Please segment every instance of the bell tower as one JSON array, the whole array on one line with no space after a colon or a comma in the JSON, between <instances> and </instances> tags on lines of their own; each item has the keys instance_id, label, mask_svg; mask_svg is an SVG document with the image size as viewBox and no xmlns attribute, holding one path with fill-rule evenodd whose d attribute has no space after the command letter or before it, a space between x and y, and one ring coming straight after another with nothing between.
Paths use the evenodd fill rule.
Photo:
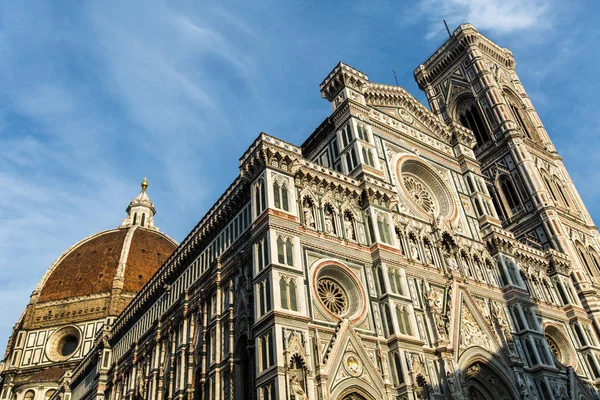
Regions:
<instances>
[{"instance_id":1,"label":"bell tower","mask_svg":"<svg viewBox=\"0 0 600 400\"><path fill-rule=\"evenodd\" d=\"M425 92L432 111L447 123L454 121L470 129L473 133L476 143L474 150L485 176L495 207L504 227L511 231L519 240L534 247L551 248L563 252L576 254L573 239L579 236L586 236L596 244L597 231L553 144L515 71L516 63L510 51L497 45L480 33L471 24L463 24L458 27L447 41L424 63L413 72L418 85Z\"/></svg>"},{"instance_id":2,"label":"bell tower","mask_svg":"<svg viewBox=\"0 0 600 400\"><path fill-rule=\"evenodd\" d=\"M511 51L496 44L479 32L469 23L458 27L447 41L427 60L414 71L415 80L426 95L432 111L447 124L458 123L471 130L475 140L473 150L478 161L503 228L509 231L521 242L550 254L554 251L566 254L570 260L570 267L565 272L572 280L581 302L596 331L600 335L600 304L598 297L600 286L600 250L598 232L565 167L524 88L515 70L516 64Z\"/></svg>"}]
</instances>

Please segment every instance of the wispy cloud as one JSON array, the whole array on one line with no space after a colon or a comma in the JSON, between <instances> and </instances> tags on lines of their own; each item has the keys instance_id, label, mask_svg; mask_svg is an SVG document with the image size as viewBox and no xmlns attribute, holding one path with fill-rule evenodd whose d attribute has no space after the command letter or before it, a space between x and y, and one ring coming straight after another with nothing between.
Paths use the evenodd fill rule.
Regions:
<instances>
[{"instance_id":1,"label":"wispy cloud","mask_svg":"<svg viewBox=\"0 0 600 400\"><path fill-rule=\"evenodd\" d=\"M526 30L542 30L548 27L549 0L532 0L528 1L516 0L423 0L417 8L418 13L429 21L429 27L426 37L430 39L439 36L445 29L441 20L445 19L451 27L466 22L474 24L477 28L499 34L514 33Z\"/></svg>"}]
</instances>

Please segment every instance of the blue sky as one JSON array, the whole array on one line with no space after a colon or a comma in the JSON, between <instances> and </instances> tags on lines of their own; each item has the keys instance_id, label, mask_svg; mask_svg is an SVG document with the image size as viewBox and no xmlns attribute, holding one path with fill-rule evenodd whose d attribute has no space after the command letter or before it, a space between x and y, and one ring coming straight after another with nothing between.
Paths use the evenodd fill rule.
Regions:
<instances>
[{"instance_id":1,"label":"blue sky","mask_svg":"<svg viewBox=\"0 0 600 400\"><path fill-rule=\"evenodd\" d=\"M2 347L45 269L69 246L92 233L119 226L128 202L137 194L142 176L150 180L149 192L157 207L156 225L177 240L182 240L238 173L238 158L261 130L299 145L330 112L330 105L320 97L318 85L339 60L367 73L372 81L393 84L392 69L396 69L400 84L424 103L424 97L414 82L411 72L445 40L444 17L452 28L468 21L499 44L512 50L517 62L517 71L593 217L600 221L600 172L595 168L600 157L598 75L600 34L596 19L600 6L597 2L546 0L425 0L420 2L371 0L367 1L241 2L202 1L4 2L0 7L0 339Z\"/></svg>"}]
</instances>

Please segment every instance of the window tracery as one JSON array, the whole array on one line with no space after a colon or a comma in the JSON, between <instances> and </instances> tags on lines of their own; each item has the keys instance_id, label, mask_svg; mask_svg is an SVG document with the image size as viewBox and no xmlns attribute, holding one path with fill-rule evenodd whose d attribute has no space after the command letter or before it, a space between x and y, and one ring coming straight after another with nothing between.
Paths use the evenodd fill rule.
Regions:
<instances>
[{"instance_id":1,"label":"window tracery","mask_svg":"<svg viewBox=\"0 0 600 400\"><path fill-rule=\"evenodd\" d=\"M287 309L294 311L298 311L297 291L297 287L294 278L290 277L281 277L279 282L280 286L280 299L282 308Z\"/></svg>"},{"instance_id":2,"label":"window tracery","mask_svg":"<svg viewBox=\"0 0 600 400\"><path fill-rule=\"evenodd\" d=\"M293 244L291 238L287 237L278 236L276 241L277 245L277 249L278 261L279 264L283 264L293 266Z\"/></svg>"},{"instance_id":3,"label":"window tracery","mask_svg":"<svg viewBox=\"0 0 600 400\"><path fill-rule=\"evenodd\" d=\"M276 179L273 184L274 200L274 204L275 208L281 209L285 211L290 211L289 204L289 194L287 184L281 183Z\"/></svg>"},{"instance_id":4,"label":"window tracery","mask_svg":"<svg viewBox=\"0 0 600 400\"><path fill-rule=\"evenodd\" d=\"M379 237L382 242L390 244L391 240L389 228L388 216L382 213L378 213L377 216L377 225L378 229Z\"/></svg>"},{"instance_id":5,"label":"window tracery","mask_svg":"<svg viewBox=\"0 0 600 400\"><path fill-rule=\"evenodd\" d=\"M320 278L317 283L317 292L321 301L329 311L338 316L343 315L348 309L348 299L345 290L335 281L329 278Z\"/></svg>"},{"instance_id":6,"label":"window tracery","mask_svg":"<svg viewBox=\"0 0 600 400\"><path fill-rule=\"evenodd\" d=\"M403 180L404 184L407 190L412 197L415 202L425 211L429 214L434 214L435 210L435 205L432 196L427 187L412 176L404 175Z\"/></svg>"},{"instance_id":7,"label":"window tracery","mask_svg":"<svg viewBox=\"0 0 600 400\"><path fill-rule=\"evenodd\" d=\"M457 108L457 115L460 122L463 126L469 129L474 133L477 145L481 145L490 140L489 132L486 124L479 110L479 108L474 99L468 99L461 102Z\"/></svg>"}]
</instances>

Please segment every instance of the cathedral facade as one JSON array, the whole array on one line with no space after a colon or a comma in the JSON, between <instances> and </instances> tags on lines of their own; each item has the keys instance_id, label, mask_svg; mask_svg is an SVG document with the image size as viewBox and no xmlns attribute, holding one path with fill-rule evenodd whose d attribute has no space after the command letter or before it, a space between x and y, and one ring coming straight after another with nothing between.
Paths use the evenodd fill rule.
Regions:
<instances>
[{"instance_id":1,"label":"cathedral facade","mask_svg":"<svg viewBox=\"0 0 600 400\"><path fill-rule=\"evenodd\" d=\"M331 103L332 112L300 147L261 133L240 159L240 174L216 203L139 291L135 298L93 332L88 349L58 377L49 398L69 400L182 399L332 400L427 399L596 399L600 381L600 244L597 230L515 72L515 61L510 51L498 46L469 25L463 25L426 61L415 70L415 78L429 100L429 110L401 87L371 82L366 74L340 62L320 85L321 95ZM1 399L31 400L17 377L26 367L9 361L25 350L31 333L23 326L23 342L12 338L6 357Z\"/></svg>"}]
</instances>

